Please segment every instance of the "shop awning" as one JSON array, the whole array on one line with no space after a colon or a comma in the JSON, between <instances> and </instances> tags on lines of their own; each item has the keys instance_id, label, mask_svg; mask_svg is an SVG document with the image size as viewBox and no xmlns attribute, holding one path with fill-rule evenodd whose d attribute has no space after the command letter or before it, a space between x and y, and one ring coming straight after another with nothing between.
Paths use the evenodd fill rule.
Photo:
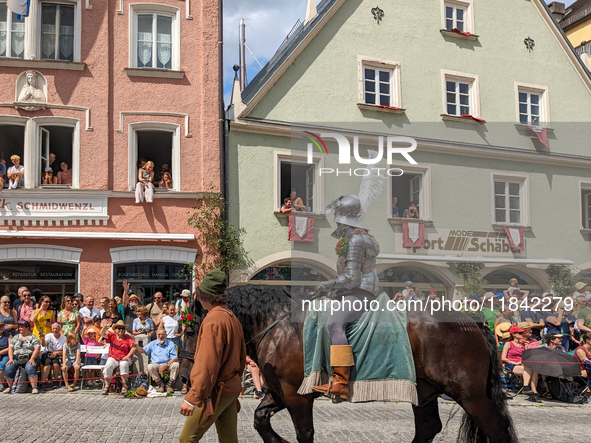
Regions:
<instances>
[{"instance_id":1,"label":"shop awning","mask_svg":"<svg viewBox=\"0 0 591 443\"><path fill-rule=\"evenodd\" d=\"M548 258L550 259L519 259L492 257L475 257L467 256L461 257L444 255L446 256L437 256L398 254L380 254L377 258L381 260L410 261L422 261L445 262L460 263L464 262L473 263L513 264L517 264L556 265L573 265L573 261L569 260Z\"/></svg>"},{"instance_id":2,"label":"shop awning","mask_svg":"<svg viewBox=\"0 0 591 443\"><path fill-rule=\"evenodd\" d=\"M174 240L195 241L195 234L179 234L157 233L133 233L111 232L94 232L90 231L86 232L82 231L78 232L56 231L35 231L13 230L0 230L0 237L11 238L43 238L88 239L104 239L127 240L165 240L169 241Z\"/></svg>"}]
</instances>

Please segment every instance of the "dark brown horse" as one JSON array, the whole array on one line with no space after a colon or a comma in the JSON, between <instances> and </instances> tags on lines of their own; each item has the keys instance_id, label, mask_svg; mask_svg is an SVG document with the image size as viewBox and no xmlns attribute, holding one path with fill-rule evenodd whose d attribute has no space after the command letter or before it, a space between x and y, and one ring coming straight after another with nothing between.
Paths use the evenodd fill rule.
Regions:
<instances>
[{"instance_id":1,"label":"dark brown horse","mask_svg":"<svg viewBox=\"0 0 591 443\"><path fill-rule=\"evenodd\" d=\"M429 443L442 429L437 400L440 394L445 393L459 403L465 412L458 441L481 443L511 443L518 442L506 406L501 387L496 350L485 337L491 331L482 331L468 316L458 313L440 312L434 317L422 312L409 312L407 327L416 368L419 405L413 407L415 419L415 443ZM265 443L286 442L272 429L270 420L274 413L286 408L291 416L299 443L312 442L314 437L313 403L318 394L301 395L297 393L304 376L303 347L303 314L295 295L290 294L288 288L247 285L228 289L230 307L242 323L247 347L247 354L257 362L262 371L268 392L255 411L254 425ZM256 336L291 309L292 313L261 336Z\"/></svg>"}]
</instances>

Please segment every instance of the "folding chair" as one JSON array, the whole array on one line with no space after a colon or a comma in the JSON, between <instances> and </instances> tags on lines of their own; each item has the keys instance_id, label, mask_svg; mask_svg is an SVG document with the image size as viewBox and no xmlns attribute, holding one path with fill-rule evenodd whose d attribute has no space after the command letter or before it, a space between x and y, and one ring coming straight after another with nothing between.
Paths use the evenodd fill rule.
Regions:
<instances>
[{"instance_id":1,"label":"folding chair","mask_svg":"<svg viewBox=\"0 0 591 443\"><path fill-rule=\"evenodd\" d=\"M81 352L92 354L98 354L102 357L108 355L110 345L108 343L105 347L99 346L89 346L81 345ZM81 373L82 373L80 389L82 391L84 383L86 377L85 371L90 370L98 370L102 371L106 365L97 364L99 365L88 365L84 364ZM85 363L87 358L85 354Z\"/></svg>"},{"instance_id":2,"label":"folding chair","mask_svg":"<svg viewBox=\"0 0 591 443\"><path fill-rule=\"evenodd\" d=\"M514 395L519 395L524 388L523 383L520 377L516 375L510 370L503 365L502 368L502 374L501 378L504 386L507 389L517 391Z\"/></svg>"},{"instance_id":3,"label":"folding chair","mask_svg":"<svg viewBox=\"0 0 591 443\"><path fill-rule=\"evenodd\" d=\"M591 361L585 360L583 361L585 364L585 369L587 373L588 377L584 379L581 375L577 377L584 382L585 386L585 387L579 394L579 396L583 396L588 389L591 394Z\"/></svg>"}]
</instances>

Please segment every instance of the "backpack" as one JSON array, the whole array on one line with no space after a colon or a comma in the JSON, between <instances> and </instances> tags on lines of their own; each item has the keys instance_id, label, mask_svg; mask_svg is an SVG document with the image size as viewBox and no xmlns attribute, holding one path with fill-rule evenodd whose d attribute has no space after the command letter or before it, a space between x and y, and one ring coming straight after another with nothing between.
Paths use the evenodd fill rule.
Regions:
<instances>
[{"instance_id":1,"label":"backpack","mask_svg":"<svg viewBox=\"0 0 591 443\"><path fill-rule=\"evenodd\" d=\"M12 386L10 392L12 394L21 394L26 393L29 385L28 380L28 376L26 372L24 367L19 365L19 366L15 375ZM19 364L15 362L14 364Z\"/></svg>"},{"instance_id":2,"label":"backpack","mask_svg":"<svg viewBox=\"0 0 591 443\"><path fill-rule=\"evenodd\" d=\"M142 387L147 390L149 386L149 379L147 374L145 373L139 373L136 377L134 382L130 389L135 391L138 387Z\"/></svg>"}]
</instances>

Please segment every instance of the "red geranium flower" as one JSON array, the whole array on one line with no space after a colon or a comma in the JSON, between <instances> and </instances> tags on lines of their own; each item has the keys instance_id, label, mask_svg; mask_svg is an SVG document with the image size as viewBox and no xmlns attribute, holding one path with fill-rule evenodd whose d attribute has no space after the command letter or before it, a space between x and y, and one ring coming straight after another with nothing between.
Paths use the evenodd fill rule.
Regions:
<instances>
[{"instance_id":1,"label":"red geranium flower","mask_svg":"<svg viewBox=\"0 0 591 443\"><path fill-rule=\"evenodd\" d=\"M190 322L191 321L195 318L190 314L187 316L187 318Z\"/></svg>"}]
</instances>

